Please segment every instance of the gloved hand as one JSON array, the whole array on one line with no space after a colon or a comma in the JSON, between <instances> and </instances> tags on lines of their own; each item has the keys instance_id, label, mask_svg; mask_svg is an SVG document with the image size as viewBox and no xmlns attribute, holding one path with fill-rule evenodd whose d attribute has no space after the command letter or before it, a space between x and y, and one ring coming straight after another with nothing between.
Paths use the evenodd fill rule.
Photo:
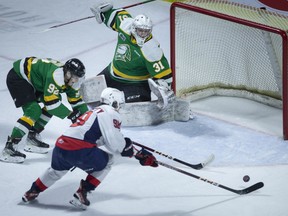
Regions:
<instances>
[{"instance_id":1,"label":"gloved hand","mask_svg":"<svg viewBox=\"0 0 288 216\"><path fill-rule=\"evenodd\" d=\"M150 78L149 77L148 82L149 86L151 91L156 95L158 99L157 106L161 109L165 109L168 105L168 103L174 100L175 96L173 91L166 81L162 79L158 79L154 80Z\"/></svg>"},{"instance_id":2,"label":"gloved hand","mask_svg":"<svg viewBox=\"0 0 288 216\"><path fill-rule=\"evenodd\" d=\"M77 119L81 114L82 113L78 110L73 110L69 115L67 118L71 120L73 124L74 123L78 120Z\"/></svg>"},{"instance_id":3,"label":"gloved hand","mask_svg":"<svg viewBox=\"0 0 288 216\"><path fill-rule=\"evenodd\" d=\"M122 152L121 151L121 156L126 157L131 157L135 154L134 153L132 142L130 138L126 137L125 138L126 144Z\"/></svg>"},{"instance_id":4,"label":"gloved hand","mask_svg":"<svg viewBox=\"0 0 288 216\"><path fill-rule=\"evenodd\" d=\"M143 166L147 166L158 167L158 164L156 158L153 156L154 155L143 148L135 155L135 158L140 161L138 162Z\"/></svg>"},{"instance_id":5,"label":"gloved hand","mask_svg":"<svg viewBox=\"0 0 288 216\"><path fill-rule=\"evenodd\" d=\"M107 2L105 3L101 3L97 5L95 5L92 7L90 9L95 16L97 22L100 24L104 21L105 17L103 13L104 12L106 12L112 9L113 8L113 4L111 3L107 3Z\"/></svg>"}]
</instances>

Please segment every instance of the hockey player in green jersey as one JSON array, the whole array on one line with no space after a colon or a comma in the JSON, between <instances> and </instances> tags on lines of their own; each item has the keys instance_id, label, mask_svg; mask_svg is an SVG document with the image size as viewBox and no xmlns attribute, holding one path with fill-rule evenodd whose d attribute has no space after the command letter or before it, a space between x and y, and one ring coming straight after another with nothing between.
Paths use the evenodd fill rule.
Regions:
<instances>
[{"instance_id":1,"label":"hockey player in green jersey","mask_svg":"<svg viewBox=\"0 0 288 216\"><path fill-rule=\"evenodd\" d=\"M152 22L150 18L143 14L139 15L134 18L124 9L113 9L113 5L110 3L101 3L90 8L99 24L103 23L109 28L117 32L118 34L118 40L113 60L100 74L104 75L108 87L113 87L125 92L125 99L127 103L132 102L147 101L151 101L151 90L158 98L158 106L161 108L165 108L170 100L175 96L171 89L172 77L172 72L169 64L159 44L152 35Z\"/></svg>"},{"instance_id":2,"label":"hockey player in green jersey","mask_svg":"<svg viewBox=\"0 0 288 216\"><path fill-rule=\"evenodd\" d=\"M50 59L41 59L34 57L28 57L23 59L18 60L13 63L13 67L8 73L6 82L9 91L17 108L21 107L23 111L23 116L18 119L17 123L14 127L0 156L0 160L5 162L20 163L24 162L26 155L17 150L18 144L27 132L28 133L24 150L29 152L40 153L48 153L49 145L41 141L40 133L53 115L63 119L66 117L73 122L83 113L89 109L82 99L79 90L81 83L85 76L85 68L82 62L78 59L74 58L69 60L64 64L58 61ZM61 97L61 93L66 93L68 101L72 107L72 111L62 103Z\"/></svg>"}]
</instances>

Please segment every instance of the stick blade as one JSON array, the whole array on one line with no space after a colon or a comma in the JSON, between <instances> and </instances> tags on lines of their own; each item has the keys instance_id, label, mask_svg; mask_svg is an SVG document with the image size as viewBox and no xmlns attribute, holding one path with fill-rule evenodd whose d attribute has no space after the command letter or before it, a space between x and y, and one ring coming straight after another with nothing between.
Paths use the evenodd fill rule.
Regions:
<instances>
[{"instance_id":1,"label":"stick blade","mask_svg":"<svg viewBox=\"0 0 288 216\"><path fill-rule=\"evenodd\" d=\"M238 190L237 192L239 195L243 195L248 194L257 190L263 187L264 187L264 183L263 182L259 182L249 187L242 190Z\"/></svg>"},{"instance_id":2,"label":"stick blade","mask_svg":"<svg viewBox=\"0 0 288 216\"><path fill-rule=\"evenodd\" d=\"M211 154L207 159L206 161L202 162L202 167L204 167L211 163L215 158L215 155L213 154Z\"/></svg>"}]
</instances>

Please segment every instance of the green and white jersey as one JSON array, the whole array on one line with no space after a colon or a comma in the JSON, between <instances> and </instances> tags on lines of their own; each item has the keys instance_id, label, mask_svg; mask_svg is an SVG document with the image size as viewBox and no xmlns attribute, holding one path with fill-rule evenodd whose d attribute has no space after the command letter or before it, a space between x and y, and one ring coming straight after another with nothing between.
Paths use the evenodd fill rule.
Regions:
<instances>
[{"instance_id":1,"label":"green and white jersey","mask_svg":"<svg viewBox=\"0 0 288 216\"><path fill-rule=\"evenodd\" d=\"M79 109L83 113L87 111L88 109L87 105L83 102L82 97L79 92L80 84L79 82L72 86L66 86L64 80L63 64L59 61L47 58L48 59L40 59L33 57L29 57L17 60L13 64L13 68L18 75L29 82L33 87L37 93L41 95L40 99L43 103L49 113L63 119L69 115L71 111L62 103L61 98L61 93L66 93L67 98L73 109Z\"/></svg>"},{"instance_id":2,"label":"green and white jersey","mask_svg":"<svg viewBox=\"0 0 288 216\"><path fill-rule=\"evenodd\" d=\"M120 9L112 9L104 13L105 17L104 21L105 25L118 33L118 40L113 60L111 64L110 72L112 76L116 80L124 82L138 82L147 81L148 78L160 78L169 79L170 83L172 80L172 72L169 64L158 42L153 38L152 34L147 38L143 46L141 47L137 45L136 40L131 33L131 27L133 20L131 16L126 10Z\"/></svg>"}]
</instances>

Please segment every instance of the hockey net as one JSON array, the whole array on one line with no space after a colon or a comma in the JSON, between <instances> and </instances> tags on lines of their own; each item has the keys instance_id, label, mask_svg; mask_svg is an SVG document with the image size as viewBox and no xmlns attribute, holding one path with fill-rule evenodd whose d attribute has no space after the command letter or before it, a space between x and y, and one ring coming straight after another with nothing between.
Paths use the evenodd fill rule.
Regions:
<instances>
[{"instance_id":1,"label":"hockey net","mask_svg":"<svg viewBox=\"0 0 288 216\"><path fill-rule=\"evenodd\" d=\"M171 5L171 65L174 75L173 87L177 96L187 98L191 101L214 95L220 95L242 97L257 101L272 106L283 109L283 135L284 139L288 139L287 96L287 41L288 17L267 11L263 8L256 8L226 1L220 0L192 0L183 2L176 2Z\"/></svg>"}]
</instances>

